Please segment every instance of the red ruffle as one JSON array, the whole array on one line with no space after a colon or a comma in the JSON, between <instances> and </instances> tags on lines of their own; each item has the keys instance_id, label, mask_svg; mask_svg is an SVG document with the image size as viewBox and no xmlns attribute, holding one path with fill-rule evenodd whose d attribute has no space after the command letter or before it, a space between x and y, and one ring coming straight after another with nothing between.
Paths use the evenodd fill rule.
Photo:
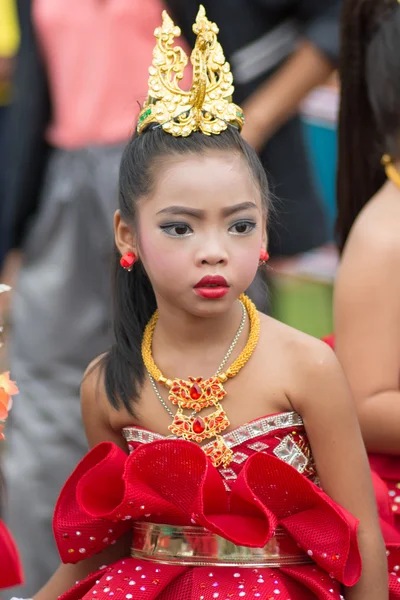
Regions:
<instances>
[{"instance_id":1,"label":"red ruffle","mask_svg":"<svg viewBox=\"0 0 400 600\"><path fill-rule=\"evenodd\" d=\"M0 589L11 587L21 584L23 581L23 577L22 568L17 549L14 541L9 531L4 523L0 519Z\"/></svg>"},{"instance_id":2,"label":"red ruffle","mask_svg":"<svg viewBox=\"0 0 400 600\"><path fill-rule=\"evenodd\" d=\"M361 562L357 544L357 520L334 502L316 486L290 466L273 456L261 452L249 458L234 483L230 494L226 491L220 474L198 445L180 440L162 440L138 447L129 457L112 443L102 443L91 451L80 463L63 488L55 510L54 521L55 537L62 560L73 563L99 552L130 529L132 520L144 520L166 524L201 525L238 545L261 547L269 541L278 525L327 572L346 585L354 585L360 576Z\"/></svg>"}]
</instances>

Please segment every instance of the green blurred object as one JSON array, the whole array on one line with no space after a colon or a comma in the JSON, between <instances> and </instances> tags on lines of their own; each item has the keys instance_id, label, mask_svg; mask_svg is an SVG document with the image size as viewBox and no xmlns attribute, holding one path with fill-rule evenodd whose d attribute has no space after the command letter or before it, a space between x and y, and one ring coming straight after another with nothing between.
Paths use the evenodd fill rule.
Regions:
<instances>
[{"instance_id":1,"label":"green blurred object","mask_svg":"<svg viewBox=\"0 0 400 600\"><path fill-rule=\"evenodd\" d=\"M325 283L302 281L294 278L282 276L274 276L271 297L272 304L271 309L272 316L293 327L318 338L328 335L333 332L332 303L333 289L331 285Z\"/></svg>"},{"instance_id":2,"label":"green blurred object","mask_svg":"<svg viewBox=\"0 0 400 600\"><path fill-rule=\"evenodd\" d=\"M316 250L297 257L273 268L270 272L271 292L271 314L279 320L306 333L319 338L332 333L333 329L332 302L333 298L333 284L337 267L337 254L333 246Z\"/></svg>"}]
</instances>

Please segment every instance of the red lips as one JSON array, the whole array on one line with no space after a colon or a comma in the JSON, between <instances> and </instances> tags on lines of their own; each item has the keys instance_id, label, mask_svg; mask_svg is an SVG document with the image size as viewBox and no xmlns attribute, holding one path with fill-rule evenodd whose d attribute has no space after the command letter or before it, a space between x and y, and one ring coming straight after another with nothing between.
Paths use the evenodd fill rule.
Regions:
<instances>
[{"instance_id":1,"label":"red lips","mask_svg":"<svg viewBox=\"0 0 400 600\"><path fill-rule=\"evenodd\" d=\"M210 287L229 287L227 282L224 277L223 277L219 275L208 275L204 277L193 287L197 288Z\"/></svg>"},{"instance_id":2,"label":"red lips","mask_svg":"<svg viewBox=\"0 0 400 600\"><path fill-rule=\"evenodd\" d=\"M207 275L200 280L194 287L195 293L205 298L212 299L217 299L222 297L226 295L229 291L229 286L225 278L219 275Z\"/></svg>"}]
</instances>

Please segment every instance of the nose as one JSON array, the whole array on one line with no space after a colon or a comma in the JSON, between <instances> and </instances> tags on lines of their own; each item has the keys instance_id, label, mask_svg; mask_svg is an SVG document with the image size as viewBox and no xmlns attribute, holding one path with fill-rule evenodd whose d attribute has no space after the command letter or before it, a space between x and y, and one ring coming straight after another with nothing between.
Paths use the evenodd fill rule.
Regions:
<instances>
[{"instance_id":1,"label":"nose","mask_svg":"<svg viewBox=\"0 0 400 600\"><path fill-rule=\"evenodd\" d=\"M219 264L223 265L228 262L228 254L226 249L219 239L213 236L214 237L208 237L207 240L204 240L202 246L199 250L197 254L197 260L198 264L205 265L215 265Z\"/></svg>"}]
</instances>

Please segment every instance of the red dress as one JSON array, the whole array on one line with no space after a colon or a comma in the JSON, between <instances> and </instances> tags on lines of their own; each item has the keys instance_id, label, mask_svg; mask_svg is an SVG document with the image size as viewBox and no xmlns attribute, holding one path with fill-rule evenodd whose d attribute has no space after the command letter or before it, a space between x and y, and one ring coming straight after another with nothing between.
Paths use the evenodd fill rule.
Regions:
<instances>
[{"instance_id":1,"label":"red dress","mask_svg":"<svg viewBox=\"0 0 400 600\"><path fill-rule=\"evenodd\" d=\"M23 580L22 569L18 553L13 538L2 520L0 518L0 590L22 584Z\"/></svg>"},{"instance_id":2,"label":"red dress","mask_svg":"<svg viewBox=\"0 0 400 600\"><path fill-rule=\"evenodd\" d=\"M167 438L137 427L126 428L123 432L131 450L130 457L113 444L105 442L94 448L80 463L63 488L54 514L54 532L61 557L64 562L75 563L102 550L132 528L132 522L147 522L189 526L196 524L239 546L263 548L279 528L294 553L307 559L310 564L283 565L278 567L247 568L242 566L192 566L185 564L163 564L149 560L128 557L106 566L79 583L60 598L64 600L154 600L254 600L340 600L341 584L354 585L360 576L361 562L357 544L357 520L321 491L301 417L295 413L283 413L255 420L228 433L223 437L235 454L228 468L215 468L200 447L191 442Z\"/></svg>"}]
</instances>

